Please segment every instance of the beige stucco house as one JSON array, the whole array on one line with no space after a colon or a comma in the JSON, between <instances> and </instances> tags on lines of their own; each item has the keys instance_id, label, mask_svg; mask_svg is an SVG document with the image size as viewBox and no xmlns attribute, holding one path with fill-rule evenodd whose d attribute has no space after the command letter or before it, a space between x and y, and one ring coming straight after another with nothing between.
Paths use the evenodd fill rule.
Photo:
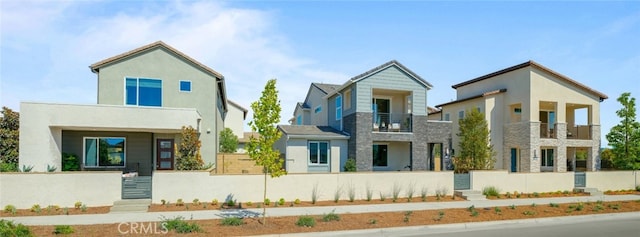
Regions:
<instances>
[{"instance_id":1,"label":"beige stucco house","mask_svg":"<svg viewBox=\"0 0 640 237\"><path fill-rule=\"evenodd\" d=\"M598 165L600 142L600 102L608 98L606 95L535 62L529 61L454 85L457 95L457 100L436 106L442 110L432 115L447 121L453 121L453 134L458 132L458 121L471 109L478 109L485 115L490 131L490 141L496 153L496 169L506 169L512 172L542 172L546 171L561 172L579 170L595 171ZM451 154L455 157L459 139L454 134ZM585 158L587 162L575 162L581 157ZM587 164L581 167L575 164Z\"/></svg>"},{"instance_id":2,"label":"beige stucco house","mask_svg":"<svg viewBox=\"0 0 640 237\"><path fill-rule=\"evenodd\" d=\"M90 105L21 102L20 131L20 166L34 166L34 171L44 171L49 166L62 167L61 153L70 153L79 156L83 170L112 170L135 171L141 176L150 176L154 170L175 170L175 147L180 141L181 126L191 126L197 129L202 144L200 152L205 163L214 163L216 159L219 132L223 127L227 106L224 77L219 73L161 41L154 43L114 56L93 64L88 68L97 75L97 104Z\"/></svg>"},{"instance_id":3,"label":"beige stucco house","mask_svg":"<svg viewBox=\"0 0 640 237\"><path fill-rule=\"evenodd\" d=\"M229 128L233 131L233 134L237 137L239 141L238 148L235 153L245 153L244 147L244 143L240 143L240 141L245 141L244 137L245 135L244 128L244 124L248 111L247 109L235 102L231 100L227 100L228 104L228 111L225 118L224 127Z\"/></svg>"}]
</instances>

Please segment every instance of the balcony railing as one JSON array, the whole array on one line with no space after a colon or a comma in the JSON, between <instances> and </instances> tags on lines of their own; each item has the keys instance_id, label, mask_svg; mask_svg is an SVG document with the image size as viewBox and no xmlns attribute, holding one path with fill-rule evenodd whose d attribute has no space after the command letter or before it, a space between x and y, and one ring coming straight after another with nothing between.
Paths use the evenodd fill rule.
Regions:
<instances>
[{"instance_id":1,"label":"balcony railing","mask_svg":"<svg viewBox=\"0 0 640 237\"><path fill-rule=\"evenodd\" d=\"M555 126L551 126L554 124L542 123L541 122L540 129L540 138L556 138L556 135L557 133L555 129Z\"/></svg>"},{"instance_id":2,"label":"balcony railing","mask_svg":"<svg viewBox=\"0 0 640 237\"><path fill-rule=\"evenodd\" d=\"M399 113L375 113L374 115L373 122L372 131L379 132L412 132L412 118L411 114Z\"/></svg>"},{"instance_id":3,"label":"balcony railing","mask_svg":"<svg viewBox=\"0 0 640 237\"><path fill-rule=\"evenodd\" d=\"M587 140L592 139L591 130L592 125L576 125L567 128L567 139L580 139Z\"/></svg>"}]
</instances>

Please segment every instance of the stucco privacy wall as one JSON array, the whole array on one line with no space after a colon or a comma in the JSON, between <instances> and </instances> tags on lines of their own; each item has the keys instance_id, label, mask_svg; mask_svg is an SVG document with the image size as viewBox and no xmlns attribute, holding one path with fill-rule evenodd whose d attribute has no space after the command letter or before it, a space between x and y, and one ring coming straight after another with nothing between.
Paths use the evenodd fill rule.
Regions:
<instances>
[{"instance_id":1,"label":"stucco privacy wall","mask_svg":"<svg viewBox=\"0 0 640 237\"><path fill-rule=\"evenodd\" d=\"M366 188L370 187L375 197L379 197L380 192L385 193L390 198L394 184L401 188L400 197L405 197L408 185L414 186L414 196L419 196L422 187L427 187L429 195L435 195L435 191L439 188L445 188L450 195L453 191L453 172L412 172L350 173L328 174L290 174L276 178L267 177L267 197L273 201L282 198L290 202L297 198L303 201L310 201L315 186L319 194L318 200L333 200L336 189L342 188L341 200L349 199L347 193L350 187L354 187L356 194L356 199L366 199ZM210 176L208 172L192 172L156 171L153 176L153 185L152 195L154 203L158 203L163 199L173 202L178 199L191 200L197 198L201 200L211 200L215 198L223 202L228 195L233 194L236 200L242 202L258 202L262 200L264 175L216 175Z\"/></svg>"},{"instance_id":2,"label":"stucco privacy wall","mask_svg":"<svg viewBox=\"0 0 640 237\"><path fill-rule=\"evenodd\" d=\"M57 166L60 172L61 162L62 140L62 130L120 131L137 132L149 132L172 133L180 132L181 126L191 126L197 129L200 116L195 109L165 108L135 107L106 105L77 105L22 102L20 109L20 124L19 165L33 166L33 172L46 171L47 165Z\"/></svg>"},{"instance_id":3,"label":"stucco privacy wall","mask_svg":"<svg viewBox=\"0 0 640 237\"><path fill-rule=\"evenodd\" d=\"M57 205L61 207L73 207L75 202L79 201L88 206L108 206L113 205L113 202L121 199L121 172L106 172L91 172L37 173L4 173L0 174L0 206L13 205L20 209L29 208L36 203L43 207L50 205Z\"/></svg>"},{"instance_id":4,"label":"stucco privacy wall","mask_svg":"<svg viewBox=\"0 0 640 237\"><path fill-rule=\"evenodd\" d=\"M501 193L512 192L516 191L529 193L536 192L548 192L562 190L573 190L574 186L574 172L560 173L553 172L535 173L510 173L504 170L500 170L498 171L471 171L471 188L474 190L481 190L485 187L492 186L498 188Z\"/></svg>"},{"instance_id":5,"label":"stucco privacy wall","mask_svg":"<svg viewBox=\"0 0 640 237\"><path fill-rule=\"evenodd\" d=\"M607 171L605 172L586 172L586 187L599 189L600 191L615 190L622 190L635 189L636 186L640 185L640 171Z\"/></svg>"}]
</instances>

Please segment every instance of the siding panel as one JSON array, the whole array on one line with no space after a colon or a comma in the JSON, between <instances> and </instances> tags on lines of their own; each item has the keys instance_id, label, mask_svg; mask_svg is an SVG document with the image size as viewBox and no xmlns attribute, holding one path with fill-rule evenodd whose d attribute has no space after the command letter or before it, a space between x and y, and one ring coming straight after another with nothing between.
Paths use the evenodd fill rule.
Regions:
<instances>
[{"instance_id":1,"label":"siding panel","mask_svg":"<svg viewBox=\"0 0 640 237\"><path fill-rule=\"evenodd\" d=\"M368 77L358 82L356 86L357 90L357 112L366 112L371 113L371 97L373 88L380 88L392 90L412 91L413 95L413 114L418 115L427 115L426 106L427 108L427 88L405 73L393 66Z\"/></svg>"}]
</instances>

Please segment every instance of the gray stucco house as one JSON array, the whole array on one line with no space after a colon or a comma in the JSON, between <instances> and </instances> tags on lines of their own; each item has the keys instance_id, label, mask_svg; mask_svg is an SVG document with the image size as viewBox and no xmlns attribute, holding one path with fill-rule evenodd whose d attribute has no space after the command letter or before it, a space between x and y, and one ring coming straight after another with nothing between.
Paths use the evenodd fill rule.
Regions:
<instances>
[{"instance_id":1,"label":"gray stucco house","mask_svg":"<svg viewBox=\"0 0 640 237\"><path fill-rule=\"evenodd\" d=\"M214 163L216 159L219 131L223 128L227 107L224 79L222 75L161 41L158 41L90 65L90 70L97 75L97 104L90 105L21 102L20 131L20 166L34 166L34 171L45 171L48 166L62 167L61 153L73 153L81 159L82 170L136 170L140 176L150 176L154 170L175 170L175 147L180 141L181 126L191 126L199 130L201 143L201 154L205 163Z\"/></svg>"},{"instance_id":2,"label":"gray stucco house","mask_svg":"<svg viewBox=\"0 0 640 237\"><path fill-rule=\"evenodd\" d=\"M340 85L312 83L304 102L298 102L289 126L281 126L281 130L286 134L290 130L299 131L305 129L295 129L295 126L317 126L319 131L327 127L334 129L333 133L347 137L347 152L340 152L340 170L343 170L344 162L349 158L355 158L358 171L436 170L442 170L448 161L446 157L451 141L452 125L450 121L429 121L427 112L427 92L431 89L432 85L397 61L392 60L352 78ZM285 154L287 161L305 159L309 167L319 165L311 163L317 159L313 156L322 152L334 155L332 151L314 150L319 147L318 143L327 143L324 147L332 147L336 140L315 138L311 133L306 138L306 150L293 154L289 152ZM321 171L316 169L295 169L287 167L288 172ZM295 133L298 139L305 139L304 134ZM336 172L334 168L322 171ZM328 161L335 160L335 157L329 157ZM332 167L331 163L325 166Z\"/></svg>"}]
</instances>

